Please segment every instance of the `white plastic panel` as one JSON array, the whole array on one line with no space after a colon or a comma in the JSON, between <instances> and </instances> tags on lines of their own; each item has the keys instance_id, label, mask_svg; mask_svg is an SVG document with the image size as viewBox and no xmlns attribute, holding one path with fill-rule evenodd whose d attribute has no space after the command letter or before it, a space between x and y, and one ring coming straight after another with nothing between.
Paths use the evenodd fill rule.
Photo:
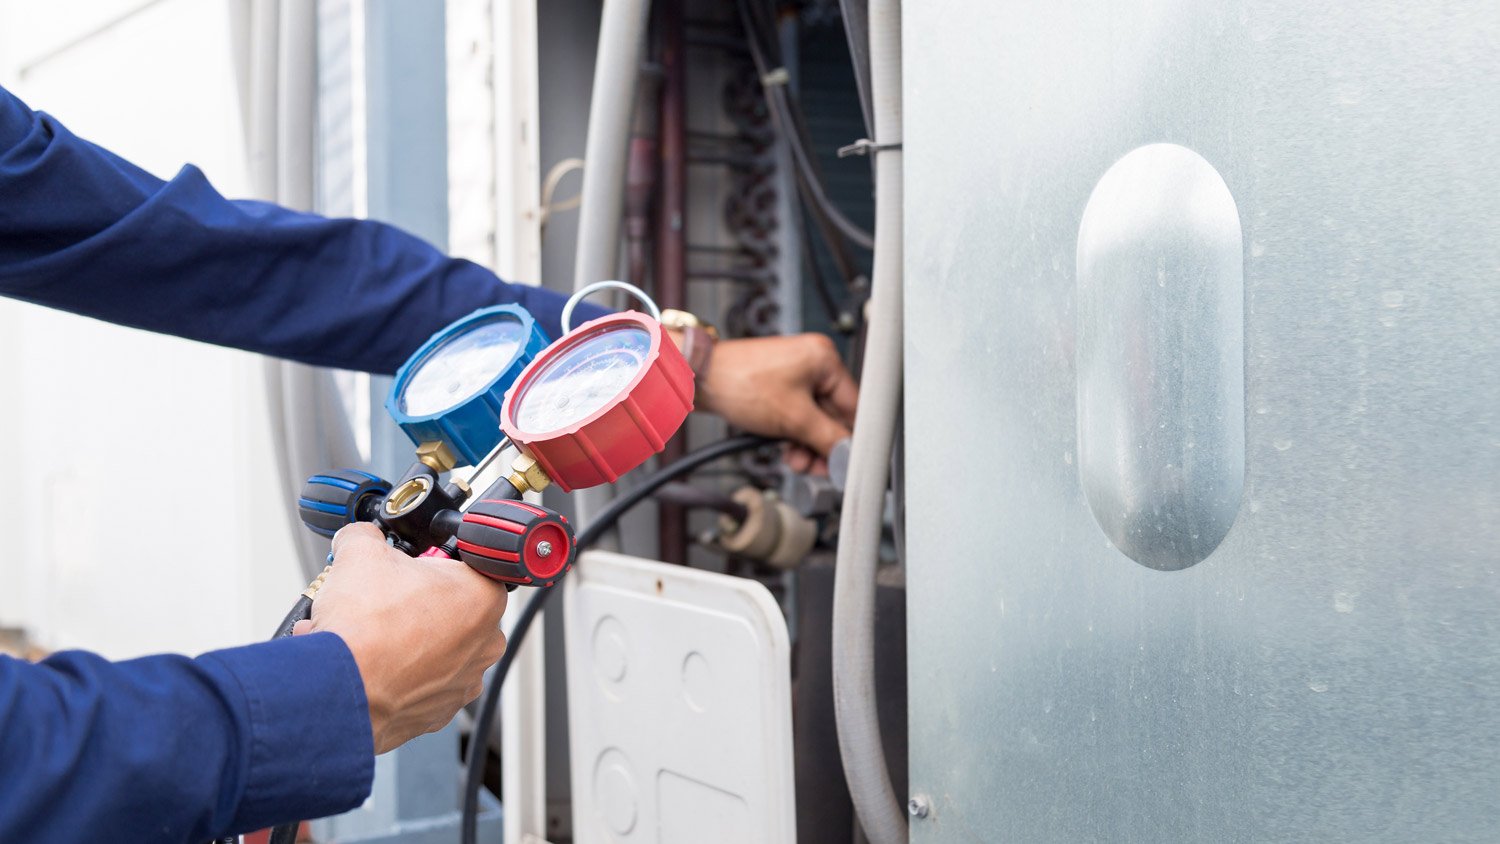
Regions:
<instances>
[{"instance_id":1,"label":"white plastic panel","mask_svg":"<svg viewBox=\"0 0 1500 844\"><path fill-rule=\"evenodd\" d=\"M578 844L621 842L778 844L795 840L788 634L783 616L769 592L759 583L605 552L592 552L576 567L566 586L566 632L575 840Z\"/></svg>"}]
</instances>

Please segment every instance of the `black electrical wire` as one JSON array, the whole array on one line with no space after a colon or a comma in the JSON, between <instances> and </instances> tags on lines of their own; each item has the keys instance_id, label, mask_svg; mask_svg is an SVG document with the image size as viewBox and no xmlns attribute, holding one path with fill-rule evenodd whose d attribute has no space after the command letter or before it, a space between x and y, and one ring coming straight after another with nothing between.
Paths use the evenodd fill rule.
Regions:
<instances>
[{"instance_id":1,"label":"black electrical wire","mask_svg":"<svg viewBox=\"0 0 1500 844\"><path fill-rule=\"evenodd\" d=\"M806 210L802 235L804 242L810 243L806 220L813 222L854 299L849 309L855 324L845 327L835 312L834 298L824 286L824 279L815 272L814 281L820 302L829 312L836 329L853 337L849 349L850 368L857 372L863 356L864 316L860 294L862 274L855 266L848 249L850 241L869 248L874 244L868 233L848 221L827 196L816 161L808 152L811 142L801 108L787 85L767 80L768 73L783 63L775 16L770 5L752 0L739 0L736 4L755 67L762 78L762 84L773 121L786 139L795 164L794 170L801 204ZM816 272L816 257L810 262Z\"/></svg>"},{"instance_id":2,"label":"black electrical wire","mask_svg":"<svg viewBox=\"0 0 1500 844\"><path fill-rule=\"evenodd\" d=\"M482 783L488 736L491 732L503 683L531 625L550 595L561 590L554 587L534 590L512 629L506 649L497 665L476 717L468 748L461 830L461 844L477 844L477 826L479 793ZM754 436L740 436L721 441L695 450L651 474L638 486L611 501L575 539L575 554L593 545L625 513L671 481L717 459L770 444L775 440Z\"/></svg>"},{"instance_id":3,"label":"black electrical wire","mask_svg":"<svg viewBox=\"0 0 1500 844\"><path fill-rule=\"evenodd\" d=\"M820 237L827 246L839 274L850 289L854 288L857 279L863 274L857 267L854 256L850 253L847 242L841 237L824 210L807 196L806 181L799 170L795 174L799 203L805 214L815 225Z\"/></svg>"},{"instance_id":4,"label":"black electrical wire","mask_svg":"<svg viewBox=\"0 0 1500 844\"><path fill-rule=\"evenodd\" d=\"M838 294L833 288L833 283L824 272L814 248L815 241L808 220L809 214L800 214L801 255L804 273L813 280L815 292L834 331L846 335L853 335L859 327L860 313L857 307L840 305L837 300ZM846 315L854 321L847 325L844 321Z\"/></svg>"},{"instance_id":5,"label":"black electrical wire","mask_svg":"<svg viewBox=\"0 0 1500 844\"><path fill-rule=\"evenodd\" d=\"M806 136L807 131L801 111L787 90L785 84L772 85L768 92L779 108L783 120L795 127L789 136L799 139L789 145L800 182L804 186L805 196L811 199L813 205L823 213L843 237L852 243L868 251L873 250L874 242L872 234L849 219L826 193L818 167L808 150L809 142Z\"/></svg>"},{"instance_id":6,"label":"black electrical wire","mask_svg":"<svg viewBox=\"0 0 1500 844\"><path fill-rule=\"evenodd\" d=\"M847 218L826 194L817 164L808 150L811 145L801 110L785 84L772 82L768 77L772 70L780 67L781 60L774 22L757 21L757 6L746 0L739 0L738 6L753 61L760 76L772 117L786 138L793 160L800 190L825 232L831 226L840 236L829 237L829 243L836 253L848 242L868 250L873 249L873 236ZM846 277L853 277L845 270Z\"/></svg>"}]
</instances>

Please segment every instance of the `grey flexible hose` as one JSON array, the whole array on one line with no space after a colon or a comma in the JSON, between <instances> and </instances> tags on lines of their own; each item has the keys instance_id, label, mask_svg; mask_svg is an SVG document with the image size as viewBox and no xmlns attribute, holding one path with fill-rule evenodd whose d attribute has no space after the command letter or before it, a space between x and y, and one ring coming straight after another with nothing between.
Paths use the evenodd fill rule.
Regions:
<instances>
[{"instance_id":1,"label":"grey flexible hose","mask_svg":"<svg viewBox=\"0 0 1500 844\"><path fill-rule=\"evenodd\" d=\"M575 292L595 282L616 278L620 249L620 232L629 139L650 10L650 0L604 0L587 128L575 262ZM572 498L578 522L588 523L609 498L609 487L581 491ZM607 550L617 547L611 536L599 544Z\"/></svg>"},{"instance_id":2,"label":"grey flexible hose","mask_svg":"<svg viewBox=\"0 0 1500 844\"><path fill-rule=\"evenodd\" d=\"M869 7L871 82L876 149L876 218L871 317L843 506L834 588L832 647L836 723L843 766L859 822L872 844L898 844L907 840L907 824L903 806L894 792L886 762L877 713L874 668L874 621L876 576L891 452L902 391L903 248L902 239L902 137L900 0L871 0Z\"/></svg>"},{"instance_id":3,"label":"grey flexible hose","mask_svg":"<svg viewBox=\"0 0 1500 844\"><path fill-rule=\"evenodd\" d=\"M314 172L317 89L316 10L313 5L289 0L259 0L253 4L235 5L235 47L246 135L251 192L257 198L302 210L311 210L314 203ZM329 465L359 465L362 461L330 371L268 357L263 368L278 479L292 502L309 474ZM298 581L310 580L321 568L327 542L303 529L294 506L284 508L302 572Z\"/></svg>"},{"instance_id":4,"label":"grey flexible hose","mask_svg":"<svg viewBox=\"0 0 1500 844\"><path fill-rule=\"evenodd\" d=\"M575 290L618 275L619 238L627 157L637 82L644 49L650 0L604 0L587 128L575 264Z\"/></svg>"}]
</instances>

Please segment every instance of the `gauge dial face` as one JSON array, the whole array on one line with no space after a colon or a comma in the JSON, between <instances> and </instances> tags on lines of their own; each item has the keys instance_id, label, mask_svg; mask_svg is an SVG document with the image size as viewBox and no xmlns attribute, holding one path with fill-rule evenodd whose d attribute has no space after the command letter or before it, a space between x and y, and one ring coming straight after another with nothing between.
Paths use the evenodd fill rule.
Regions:
<instances>
[{"instance_id":1,"label":"gauge dial face","mask_svg":"<svg viewBox=\"0 0 1500 844\"><path fill-rule=\"evenodd\" d=\"M651 350L652 335L641 326L604 326L575 342L572 347L544 365L527 383L512 405L515 416L515 426L522 431L536 435L552 432L575 424L595 413L621 394L630 384L643 367Z\"/></svg>"},{"instance_id":2,"label":"gauge dial face","mask_svg":"<svg viewBox=\"0 0 1500 844\"><path fill-rule=\"evenodd\" d=\"M410 376L400 398L400 411L411 416L427 416L437 414L456 406L483 390L509 366L526 338L523 325L511 318L486 323L452 337L431 351Z\"/></svg>"}]
</instances>

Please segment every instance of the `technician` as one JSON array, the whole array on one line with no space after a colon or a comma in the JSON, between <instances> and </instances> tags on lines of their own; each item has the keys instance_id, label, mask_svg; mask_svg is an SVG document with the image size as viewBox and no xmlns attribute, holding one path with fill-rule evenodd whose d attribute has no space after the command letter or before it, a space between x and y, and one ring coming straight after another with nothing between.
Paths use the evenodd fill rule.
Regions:
<instances>
[{"instance_id":1,"label":"technician","mask_svg":"<svg viewBox=\"0 0 1500 844\"><path fill-rule=\"evenodd\" d=\"M34 665L0 656L0 842L192 842L353 809L370 794L374 756L443 725L480 691L483 672L505 648L498 626L507 593L457 561L410 558L387 546L373 525L354 525L334 537L336 564L315 605L311 627L323 631L190 657L164 655L113 663L82 651L61 653ZM543 289L507 284L472 262L449 258L416 237L378 222L318 217L260 202L224 199L192 165L165 182L85 140L0 88L0 294L112 322L324 366L391 374L431 333L480 306L519 303L555 338L564 297ZM850 432L857 390L826 337L806 336L719 342L700 377L699 405L752 432L787 438L809 448L793 457L804 467ZM582 305L577 322L603 314L596 306Z\"/></svg>"}]
</instances>

